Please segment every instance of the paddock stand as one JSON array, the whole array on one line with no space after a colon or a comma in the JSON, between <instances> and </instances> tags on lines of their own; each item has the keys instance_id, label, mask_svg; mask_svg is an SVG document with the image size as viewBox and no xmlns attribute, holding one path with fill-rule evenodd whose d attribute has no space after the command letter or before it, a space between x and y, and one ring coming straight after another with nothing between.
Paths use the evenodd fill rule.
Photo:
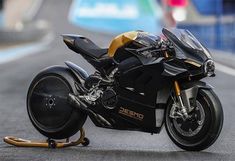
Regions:
<instances>
[{"instance_id":1,"label":"paddock stand","mask_svg":"<svg viewBox=\"0 0 235 161\"><path fill-rule=\"evenodd\" d=\"M6 142L8 144L13 145L19 147L33 147L50 148L63 148L72 146L76 146L80 144L83 144L81 145L85 146L89 145L89 139L85 137L85 132L83 128L80 131L80 137L75 141L69 141L69 139L66 139L66 142L56 142L56 141L52 139L47 139L49 140L42 142L44 141L35 141L27 140L15 137L9 136L4 137L4 142Z\"/></svg>"}]
</instances>

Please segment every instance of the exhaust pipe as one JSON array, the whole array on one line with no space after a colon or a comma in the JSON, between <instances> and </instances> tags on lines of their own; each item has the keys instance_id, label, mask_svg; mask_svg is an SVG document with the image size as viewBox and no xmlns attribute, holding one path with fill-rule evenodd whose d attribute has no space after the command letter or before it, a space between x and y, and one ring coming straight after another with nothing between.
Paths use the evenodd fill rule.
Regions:
<instances>
[{"instance_id":1,"label":"exhaust pipe","mask_svg":"<svg viewBox=\"0 0 235 161\"><path fill-rule=\"evenodd\" d=\"M84 112L90 116L90 117L94 117L98 122L104 126L112 127L111 123L106 120L105 118L100 115L95 113L91 110L88 107L88 106L77 97L73 94L69 93L68 100L69 103L74 107Z\"/></svg>"}]
</instances>

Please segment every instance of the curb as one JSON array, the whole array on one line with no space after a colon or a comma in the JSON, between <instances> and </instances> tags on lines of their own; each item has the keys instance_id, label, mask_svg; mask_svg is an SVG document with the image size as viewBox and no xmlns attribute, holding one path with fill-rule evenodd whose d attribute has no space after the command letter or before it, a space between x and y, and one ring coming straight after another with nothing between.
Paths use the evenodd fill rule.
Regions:
<instances>
[{"instance_id":1,"label":"curb","mask_svg":"<svg viewBox=\"0 0 235 161\"><path fill-rule=\"evenodd\" d=\"M40 7L42 6L43 0L35 0L33 4L32 5L32 9L28 10L30 11L24 14L27 16L24 16L22 21L18 29L10 29L4 28L0 29L0 41L1 45L13 45L10 47L5 49L1 49L0 52L0 64L3 64L20 58L24 56L36 53L40 51L48 49L50 44L54 38L54 34L51 32L49 24L45 21L40 20L36 21L33 21L39 11Z\"/></svg>"},{"instance_id":2,"label":"curb","mask_svg":"<svg viewBox=\"0 0 235 161\"><path fill-rule=\"evenodd\" d=\"M41 39L45 36L50 32L50 28L48 24L46 22L42 21L36 21L38 22L31 23L26 25L23 29L19 30L1 29L0 30L0 43L3 44L9 44L22 43L34 41L37 41Z\"/></svg>"},{"instance_id":3,"label":"curb","mask_svg":"<svg viewBox=\"0 0 235 161\"><path fill-rule=\"evenodd\" d=\"M34 23L33 19L35 18L41 7L43 2L43 0L34 0L32 6L28 12L25 12L22 20L18 29L12 29L4 28L0 29L0 43L3 44L10 44L25 43L39 40L46 36L50 31L50 27L49 26L46 22L42 21L35 21Z\"/></svg>"},{"instance_id":4,"label":"curb","mask_svg":"<svg viewBox=\"0 0 235 161\"><path fill-rule=\"evenodd\" d=\"M28 43L26 44L13 47L1 50L0 51L0 65L6 63L10 62L23 57L27 55L35 54L41 51L46 50L50 48L49 46L52 41L53 41L54 37L53 33L49 33L39 41Z\"/></svg>"}]
</instances>

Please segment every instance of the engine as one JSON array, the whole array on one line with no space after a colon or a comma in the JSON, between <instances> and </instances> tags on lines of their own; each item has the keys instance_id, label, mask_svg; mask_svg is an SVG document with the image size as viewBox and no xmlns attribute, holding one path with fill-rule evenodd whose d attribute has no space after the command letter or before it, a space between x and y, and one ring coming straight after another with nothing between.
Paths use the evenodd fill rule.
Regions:
<instances>
[{"instance_id":1,"label":"engine","mask_svg":"<svg viewBox=\"0 0 235 161\"><path fill-rule=\"evenodd\" d=\"M87 90L86 94L79 96L81 98L87 102L88 103L92 105L100 104L107 109L113 109L116 107L117 101L117 97L116 93L114 89L114 81L111 76L110 79L103 79L100 75L96 73L96 74L89 76L86 80L84 85Z\"/></svg>"},{"instance_id":2,"label":"engine","mask_svg":"<svg viewBox=\"0 0 235 161\"><path fill-rule=\"evenodd\" d=\"M107 88L103 93L101 99L102 105L107 109L114 109L116 107L117 101L117 96L115 91L111 88Z\"/></svg>"}]
</instances>

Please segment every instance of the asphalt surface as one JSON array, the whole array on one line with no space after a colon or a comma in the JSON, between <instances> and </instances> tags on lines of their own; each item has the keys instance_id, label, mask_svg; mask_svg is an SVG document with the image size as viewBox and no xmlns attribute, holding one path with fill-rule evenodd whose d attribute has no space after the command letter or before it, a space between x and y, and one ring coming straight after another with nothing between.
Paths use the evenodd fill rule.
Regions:
<instances>
[{"instance_id":1,"label":"asphalt surface","mask_svg":"<svg viewBox=\"0 0 235 161\"><path fill-rule=\"evenodd\" d=\"M187 152L180 149L171 142L164 129L157 135L151 135L147 133L124 131L118 131L98 128L93 125L89 119L85 124L86 134L92 143L87 147L80 147L80 146L63 149L31 148L17 148L6 144L0 140L0 160L54 160L105 160L109 161L122 160L122 161L129 160L137 161L150 160L202 160L206 161L225 160L235 160L235 116L235 100L235 77L222 73L218 71L215 78L204 79L209 83L215 87L215 90L221 100L224 110L224 125L220 136L213 146L201 152ZM108 42L113 38L109 35L99 34L90 32L73 26L67 21L68 12L71 2L70 0L45 0L37 18L44 19L51 23L51 26L55 34L55 39L52 43L50 49L36 54L27 56L9 63L0 65L0 139L7 135L11 135L29 139L46 139L36 131L31 124L27 115L25 102L27 90L31 80L40 70L48 66L58 64L63 65L64 60L70 60L84 68L91 74L94 70L84 59L77 54L69 51L63 43L60 34L65 33L74 33L86 36L93 40L101 46L108 46Z\"/></svg>"}]
</instances>

